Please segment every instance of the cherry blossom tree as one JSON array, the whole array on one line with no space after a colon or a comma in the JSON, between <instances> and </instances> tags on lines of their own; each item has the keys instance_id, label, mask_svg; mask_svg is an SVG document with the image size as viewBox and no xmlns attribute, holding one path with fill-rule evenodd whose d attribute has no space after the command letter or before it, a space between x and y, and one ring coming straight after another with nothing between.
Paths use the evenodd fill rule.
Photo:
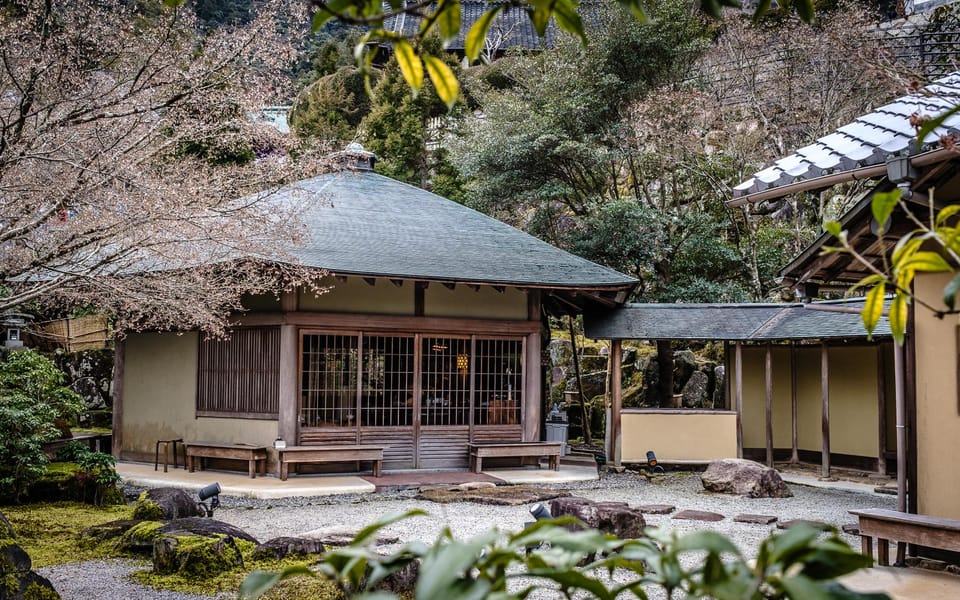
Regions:
<instances>
[{"instance_id":1,"label":"cherry blossom tree","mask_svg":"<svg viewBox=\"0 0 960 600\"><path fill-rule=\"evenodd\" d=\"M0 311L28 303L95 306L114 315L120 328L198 328L218 333L243 293L276 291L317 277L288 259L287 250L301 238L297 205L279 206L263 193L316 167L312 160L291 160L289 144L274 131L255 124L249 114L282 94L282 67L294 53L274 19L297 8L270 6L243 28L200 32L190 10L117 0L18 0L0 5Z\"/></svg>"}]
</instances>

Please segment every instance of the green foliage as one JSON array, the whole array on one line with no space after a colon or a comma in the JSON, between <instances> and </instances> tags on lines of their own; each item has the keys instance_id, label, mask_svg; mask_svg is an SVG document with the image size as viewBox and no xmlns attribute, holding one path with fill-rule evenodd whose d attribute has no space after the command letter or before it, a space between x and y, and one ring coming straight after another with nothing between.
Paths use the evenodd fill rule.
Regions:
<instances>
[{"instance_id":1,"label":"green foliage","mask_svg":"<svg viewBox=\"0 0 960 600\"><path fill-rule=\"evenodd\" d=\"M375 168L381 174L440 193L432 184L435 178L445 194L454 198L460 195L458 175L437 143L450 127L454 127L459 111L449 114L445 103L437 93L435 85L427 80L418 92L413 91L406 82L399 55L394 55L384 68L379 81L373 91L373 103L370 111L360 126L365 148L381 157ZM455 68L456 60L452 55L443 55L449 68ZM429 41L439 47L439 39Z\"/></svg>"},{"instance_id":2,"label":"green foliage","mask_svg":"<svg viewBox=\"0 0 960 600\"><path fill-rule=\"evenodd\" d=\"M715 598L725 600L780 598L801 600L886 599L886 594L862 594L846 589L834 579L873 564L871 559L852 550L831 527L824 530L801 524L762 541L755 560L749 561L728 538L714 531L700 531L682 535L667 530L647 529L645 538L625 540L578 526L572 518L537 521L518 533L503 536L495 530L467 540L456 539L449 530L444 530L434 544L410 542L394 553L383 555L366 543L370 536L398 519L421 515L421 510L402 515L389 516L363 530L350 545L325 553L318 566L320 573L336 582L347 597L365 597L389 576L417 562L421 565L413 594L415 599L456 598L521 599L538 592L568 597L589 597L607 600L630 597L646 599L651 588L660 588L668 598ZM294 573L276 574L254 573L243 586L241 598L257 598L277 580ZM382 592L376 598L398 598Z\"/></svg>"},{"instance_id":3,"label":"green foliage","mask_svg":"<svg viewBox=\"0 0 960 600\"><path fill-rule=\"evenodd\" d=\"M116 461L112 455L91 451L87 445L74 441L66 444L58 450L55 457L58 461L74 463L78 466L79 470L77 477L83 491L80 501L90 501L96 505L111 501L115 501L118 497L116 485L122 480L115 469Z\"/></svg>"},{"instance_id":4,"label":"green foliage","mask_svg":"<svg viewBox=\"0 0 960 600\"><path fill-rule=\"evenodd\" d=\"M291 126L300 138L310 138L323 142L329 142L341 146L357 137L357 128L363 119L370 113L371 101L365 90L365 75L354 66L347 66L320 78L302 90L292 105L289 117ZM379 78L379 71L374 71L373 79L375 83Z\"/></svg>"},{"instance_id":5,"label":"green foliage","mask_svg":"<svg viewBox=\"0 0 960 600\"><path fill-rule=\"evenodd\" d=\"M81 398L65 386L65 376L50 360L31 350L25 350L8 354L0 363L0 497L10 501L18 501L28 485L37 480L45 471L48 460L42 449L43 444L58 438L60 434L54 423L59 419L75 419L85 408Z\"/></svg>"},{"instance_id":6,"label":"green foliage","mask_svg":"<svg viewBox=\"0 0 960 600\"><path fill-rule=\"evenodd\" d=\"M393 46L395 56L400 55L405 80L415 92L423 83L423 64L427 64L427 72L446 104L451 107L459 94L459 86L454 72L443 68L433 60L438 53L423 41L435 35L446 43L458 37L461 25L461 5L459 0L443 0L426 7L401 3L352 2L348 0L326 0L314 3L317 8L312 20L312 31L318 31L334 20L347 24L371 26L357 44L355 52L360 68L367 68L372 62L373 47L389 44ZM578 11L578 3L574 0L557 0L550 2L538 0L521 0L517 6L525 11L539 36L544 37L551 19L561 29L583 44L588 40L588 33ZM478 19L464 35L467 60L474 62L480 57L487 32L503 5L492 3L482 17ZM657 17L662 4L643 0L617 0L623 12L633 16L639 23L648 24ZM401 18L406 12L424 16L421 26L414 34L404 35L383 26L385 18L392 15ZM814 19L814 0L789 0L780 4L783 10L794 10L806 23ZM701 0L699 7L702 14L719 19L723 7L739 6L738 0ZM760 1L754 11L758 18L770 8L770 1ZM625 47L624 54L629 55L632 49ZM431 70L431 62L439 68ZM689 7L684 11L690 17Z\"/></svg>"}]
</instances>

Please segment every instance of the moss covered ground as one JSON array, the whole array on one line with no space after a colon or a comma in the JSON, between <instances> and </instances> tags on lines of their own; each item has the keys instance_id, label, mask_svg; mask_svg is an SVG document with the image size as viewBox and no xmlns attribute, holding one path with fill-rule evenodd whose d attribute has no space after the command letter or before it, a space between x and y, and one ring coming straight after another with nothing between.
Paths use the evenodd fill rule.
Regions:
<instances>
[{"instance_id":1,"label":"moss covered ground","mask_svg":"<svg viewBox=\"0 0 960 600\"><path fill-rule=\"evenodd\" d=\"M90 527L118 520L132 519L134 506L112 506L98 507L75 502L51 502L16 506L8 506L1 508L17 534L16 542L31 556L34 568L84 561L119 557L130 558L131 555L118 549L117 540L113 539L98 543L82 538L81 533ZM310 562L310 557L289 558L284 560L252 560L251 555L255 546L249 542L237 543L242 553L244 566L211 577L191 576L180 574L160 575L153 573L149 559L144 560L144 569L132 575L135 580L154 588L209 595L225 592L235 594L246 575L253 570L278 571L289 565ZM264 600L323 600L343 597L334 584L321 578L297 577L282 582L266 596ZM148 528L155 528L156 524L147 524Z\"/></svg>"}]
</instances>

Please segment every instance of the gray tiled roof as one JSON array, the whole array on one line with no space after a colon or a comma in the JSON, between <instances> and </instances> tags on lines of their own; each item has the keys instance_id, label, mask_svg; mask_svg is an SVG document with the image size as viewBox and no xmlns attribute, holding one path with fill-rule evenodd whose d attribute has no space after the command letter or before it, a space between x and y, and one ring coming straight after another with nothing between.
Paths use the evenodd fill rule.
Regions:
<instances>
[{"instance_id":1,"label":"gray tiled roof","mask_svg":"<svg viewBox=\"0 0 960 600\"><path fill-rule=\"evenodd\" d=\"M960 102L960 72L955 72L925 87L919 92L902 97L865 115L774 163L735 187L733 191L733 201L769 191L786 185L884 164L889 158L905 155L914 155L934 149L938 146L940 136L952 133L960 134L960 114L953 115L939 128L925 138L919 149L916 143L916 133L909 121L912 114L916 113L934 118Z\"/></svg>"},{"instance_id":2,"label":"gray tiled roof","mask_svg":"<svg viewBox=\"0 0 960 600\"><path fill-rule=\"evenodd\" d=\"M681 340L769 341L843 339L866 339L867 335L858 312L863 306L863 299L798 304L631 304L603 313L588 313L584 319L585 334L591 339L618 339ZM891 334L886 318L881 318L873 338L889 338Z\"/></svg>"},{"instance_id":3,"label":"gray tiled roof","mask_svg":"<svg viewBox=\"0 0 960 600\"><path fill-rule=\"evenodd\" d=\"M361 170L327 174L286 186L270 196L271 201L306 204L303 217L310 236L307 242L290 250L304 265L327 269L335 273L371 276L573 289L582 288L632 288L636 281L627 276L564 251L486 215L421 189L369 171Z\"/></svg>"},{"instance_id":4,"label":"gray tiled roof","mask_svg":"<svg viewBox=\"0 0 960 600\"><path fill-rule=\"evenodd\" d=\"M551 18L542 41L534 29L529 16L523 8L506 6L498 14L489 28L487 39L500 42L500 50L518 46L530 49L553 48L561 31ZM451 51L463 51L465 47L465 38L471 27L486 12L495 6L497 2L468 0L461 2L461 26L459 34L446 48ZM414 15L401 15L384 20L384 28L405 35L412 35L419 31L422 19ZM581 2L578 8L582 19L587 23L596 20L595 13L600 9L601 3L595 2Z\"/></svg>"}]
</instances>

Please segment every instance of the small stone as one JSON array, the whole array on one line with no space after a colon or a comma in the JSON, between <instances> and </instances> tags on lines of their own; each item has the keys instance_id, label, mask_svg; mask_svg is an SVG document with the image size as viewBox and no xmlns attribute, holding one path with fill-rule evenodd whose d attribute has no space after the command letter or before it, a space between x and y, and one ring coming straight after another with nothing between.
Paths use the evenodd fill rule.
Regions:
<instances>
[{"instance_id":1,"label":"small stone","mask_svg":"<svg viewBox=\"0 0 960 600\"><path fill-rule=\"evenodd\" d=\"M739 522L753 524L767 525L777 521L778 517L770 515L744 514L740 514L733 518L734 522Z\"/></svg>"},{"instance_id":2,"label":"small stone","mask_svg":"<svg viewBox=\"0 0 960 600\"><path fill-rule=\"evenodd\" d=\"M647 514L661 515L671 513L676 510L676 507L672 505L662 504L651 504L649 505L641 505L635 508L641 512Z\"/></svg>"},{"instance_id":3,"label":"small stone","mask_svg":"<svg viewBox=\"0 0 960 600\"><path fill-rule=\"evenodd\" d=\"M945 570L945 572L955 575L960 575L960 565L950 564L948 564Z\"/></svg>"},{"instance_id":4,"label":"small stone","mask_svg":"<svg viewBox=\"0 0 960 600\"><path fill-rule=\"evenodd\" d=\"M481 489L486 489L495 488L496 484L492 482L482 481L475 482L467 482L459 484L456 488L462 491L469 491Z\"/></svg>"},{"instance_id":5,"label":"small stone","mask_svg":"<svg viewBox=\"0 0 960 600\"><path fill-rule=\"evenodd\" d=\"M847 534L856 536L860 535L859 523L850 523L842 525L841 530Z\"/></svg>"},{"instance_id":6,"label":"small stone","mask_svg":"<svg viewBox=\"0 0 960 600\"><path fill-rule=\"evenodd\" d=\"M782 521L777 524L778 529L787 529L800 524L806 524L818 529L826 530L830 528L831 526L821 521L816 520L794 519L795 520Z\"/></svg>"},{"instance_id":7,"label":"small stone","mask_svg":"<svg viewBox=\"0 0 960 600\"><path fill-rule=\"evenodd\" d=\"M722 521L725 517L720 514L706 511L686 510L673 515L672 519L687 520L706 521L713 522Z\"/></svg>"}]
</instances>

